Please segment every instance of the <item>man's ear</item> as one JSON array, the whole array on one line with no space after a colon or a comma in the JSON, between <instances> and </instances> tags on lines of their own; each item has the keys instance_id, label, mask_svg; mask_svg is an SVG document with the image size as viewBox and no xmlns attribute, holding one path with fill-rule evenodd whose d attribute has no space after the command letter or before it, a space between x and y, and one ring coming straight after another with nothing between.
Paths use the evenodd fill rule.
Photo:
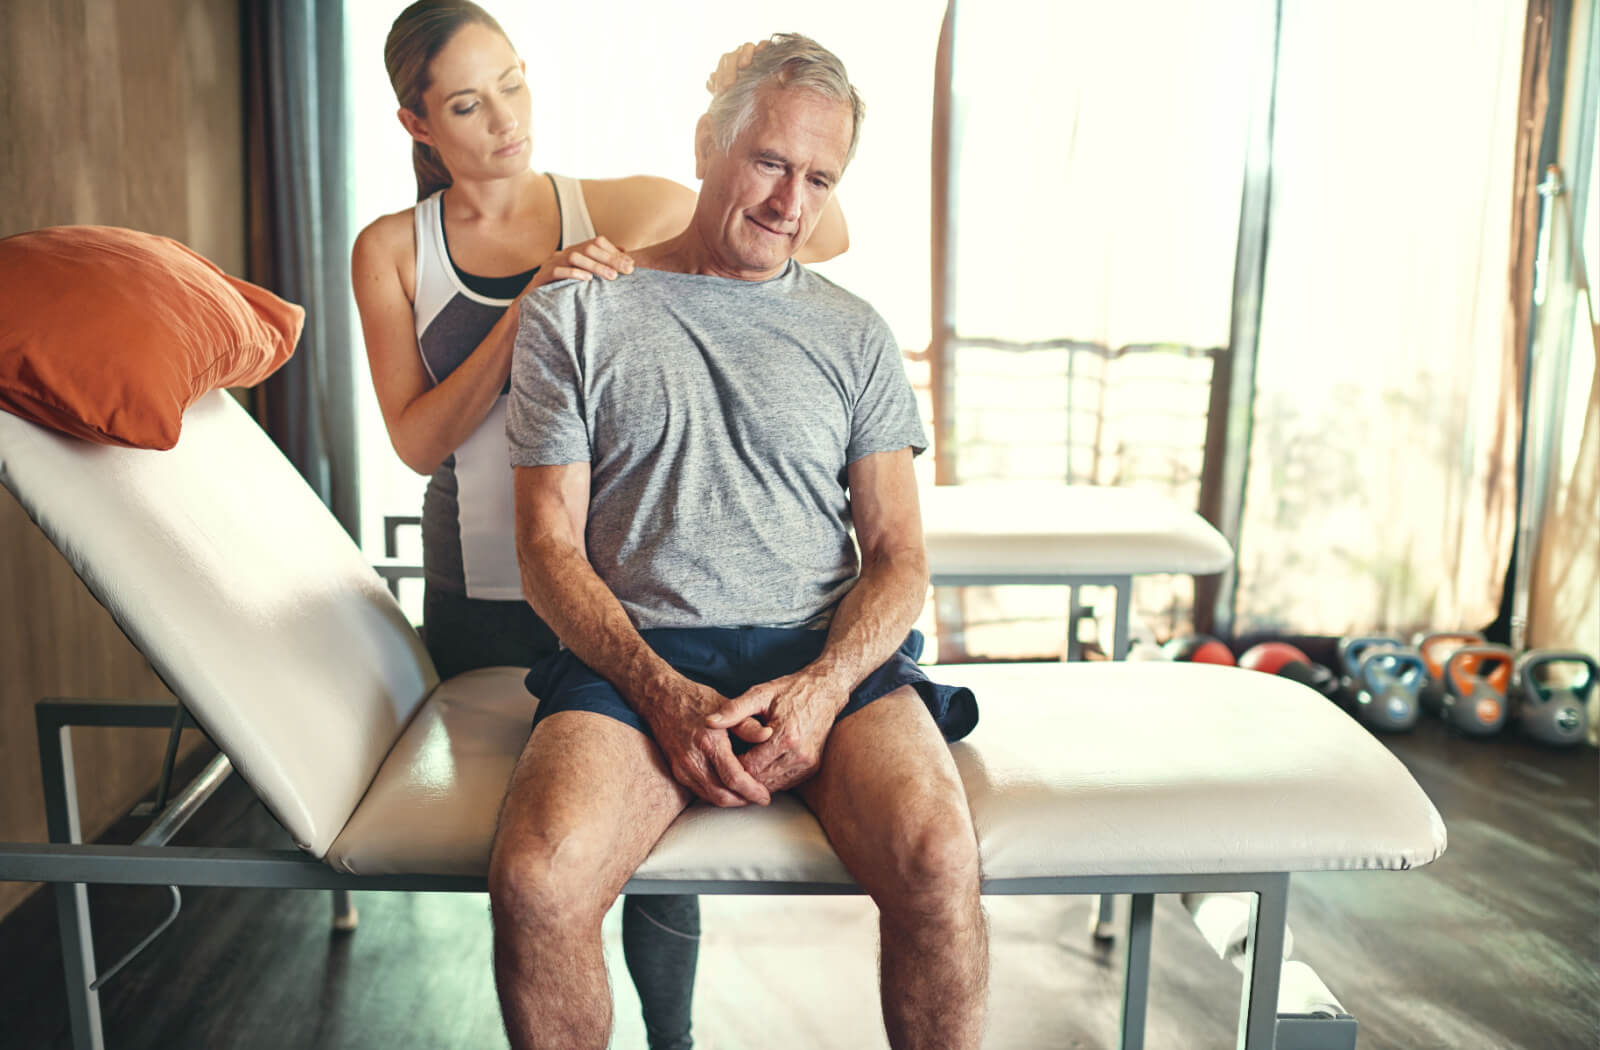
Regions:
<instances>
[{"instance_id":1,"label":"man's ear","mask_svg":"<svg viewBox=\"0 0 1600 1050\"><path fill-rule=\"evenodd\" d=\"M426 120L407 108L402 107L397 110L397 116L404 129L415 140L429 146L434 146L431 135L428 130Z\"/></svg>"},{"instance_id":2,"label":"man's ear","mask_svg":"<svg viewBox=\"0 0 1600 1050\"><path fill-rule=\"evenodd\" d=\"M703 180L711 157L715 151L712 128L709 113L700 116L696 127L695 138L696 178Z\"/></svg>"}]
</instances>

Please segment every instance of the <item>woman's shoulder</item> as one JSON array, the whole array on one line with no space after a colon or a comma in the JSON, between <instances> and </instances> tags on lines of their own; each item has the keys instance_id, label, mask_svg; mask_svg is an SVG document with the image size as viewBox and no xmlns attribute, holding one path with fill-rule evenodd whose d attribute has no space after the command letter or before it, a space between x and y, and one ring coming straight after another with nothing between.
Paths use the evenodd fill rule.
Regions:
<instances>
[{"instance_id":1,"label":"woman's shoulder","mask_svg":"<svg viewBox=\"0 0 1600 1050\"><path fill-rule=\"evenodd\" d=\"M358 249L364 244L370 249L383 249L396 250L410 247L414 241L414 219L415 207L409 207L396 212L380 216L363 228L357 236L356 241Z\"/></svg>"},{"instance_id":2,"label":"woman's shoulder","mask_svg":"<svg viewBox=\"0 0 1600 1050\"><path fill-rule=\"evenodd\" d=\"M635 175L620 178L580 180L585 202L597 233L626 249L642 247L674 235L683 229L693 211L696 192L670 179L647 175Z\"/></svg>"},{"instance_id":3,"label":"woman's shoulder","mask_svg":"<svg viewBox=\"0 0 1600 1050\"><path fill-rule=\"evenodd\" d=\"M400 211L378 217L360 231L352 246L352 271L356 277L382 278L386 274L397 278L407 298L412 299L414 290L416 242L413 220L414 208L407 208Z\"/></svg>"}]
</instances>

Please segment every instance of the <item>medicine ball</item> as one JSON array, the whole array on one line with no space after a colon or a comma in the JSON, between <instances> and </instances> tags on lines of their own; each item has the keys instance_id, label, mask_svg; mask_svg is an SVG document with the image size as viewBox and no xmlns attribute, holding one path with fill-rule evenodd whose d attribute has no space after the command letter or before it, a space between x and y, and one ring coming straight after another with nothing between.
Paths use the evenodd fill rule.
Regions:
<instances>
[{"instance_id":1,"label":"medicine ball","mask_svg":"<svg viewBox=\"0 0 1600 1050\"><path fill-rule=\"evenodd\" d=\"M1208 663L1229 666L1233 666L1235 662L1232 652L1223 642L1206 635L1189 635L1175 638L1167 642L1162 648L1164 656L1171 661Z\"/></svg>"},{"instance_id":2,"label":"medicine ball","mask_svg":"<svg viewBox=\"0 0 1600 1050\"><path fill-rule=\"evenodd\" d=\"M1308 656L1298 648L1285 642L1263 642L1248 649L1239 657L1238 666L1242 668L1259 671L1270 674L1278 674L1286 663L1296 662L1308 665L1312 663Z\"/></svg>"}]
</instances>

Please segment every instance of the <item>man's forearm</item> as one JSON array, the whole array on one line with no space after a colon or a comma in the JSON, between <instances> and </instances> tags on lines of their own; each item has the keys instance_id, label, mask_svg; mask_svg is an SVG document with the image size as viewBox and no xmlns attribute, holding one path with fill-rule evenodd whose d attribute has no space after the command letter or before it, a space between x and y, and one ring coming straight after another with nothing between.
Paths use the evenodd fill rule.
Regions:
<instances>
[{"instance_id":1,"label":"man's forearm","mask_svg":"<svg viewBox=\"0 0 1600 1050\"><path fill-rule=\"evenodd\" d=\"M677 673L645 643L619 602L582 554L567 544L556 541L531 543L521 554L523 590L533 608L559 638L590 669L610 681L634 708L644 714L644 706L670 689Z\"/></svg>"},{"instance_id":2,"label":"man's forearm","mask_svg":"<svg viewBox=\"0 0 1600 1050\"><path fill-rule=\"evenodd\" d=\"M900 647L925 604L929 579L926 557L920 547L896 549L865 560L856 584L836 608L823 652L810 668L835 679L848 694Z\"/></svg>"}]
</instances>

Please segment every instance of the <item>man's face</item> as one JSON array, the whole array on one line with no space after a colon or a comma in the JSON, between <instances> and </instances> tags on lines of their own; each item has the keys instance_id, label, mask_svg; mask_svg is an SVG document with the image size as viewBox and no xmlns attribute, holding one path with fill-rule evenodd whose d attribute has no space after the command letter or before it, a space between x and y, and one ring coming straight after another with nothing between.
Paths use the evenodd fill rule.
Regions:
<instances>
[{"instance_id":1,"label":"man's face","mask_svg":"<svg viewBox=\"0 0 1600 1050\"><path fill-rule=\"evenodd\" d=\"M810 91L769 84L759 92L752 121L724 154L716 150L704 121L697 137L697 165L703 182L694 218L695 227L711 253L711 271L722 276L760 281L777 275L796 250L806 241L842 175L853 131L851 106Z\"/></svg>"}]
</instances>

